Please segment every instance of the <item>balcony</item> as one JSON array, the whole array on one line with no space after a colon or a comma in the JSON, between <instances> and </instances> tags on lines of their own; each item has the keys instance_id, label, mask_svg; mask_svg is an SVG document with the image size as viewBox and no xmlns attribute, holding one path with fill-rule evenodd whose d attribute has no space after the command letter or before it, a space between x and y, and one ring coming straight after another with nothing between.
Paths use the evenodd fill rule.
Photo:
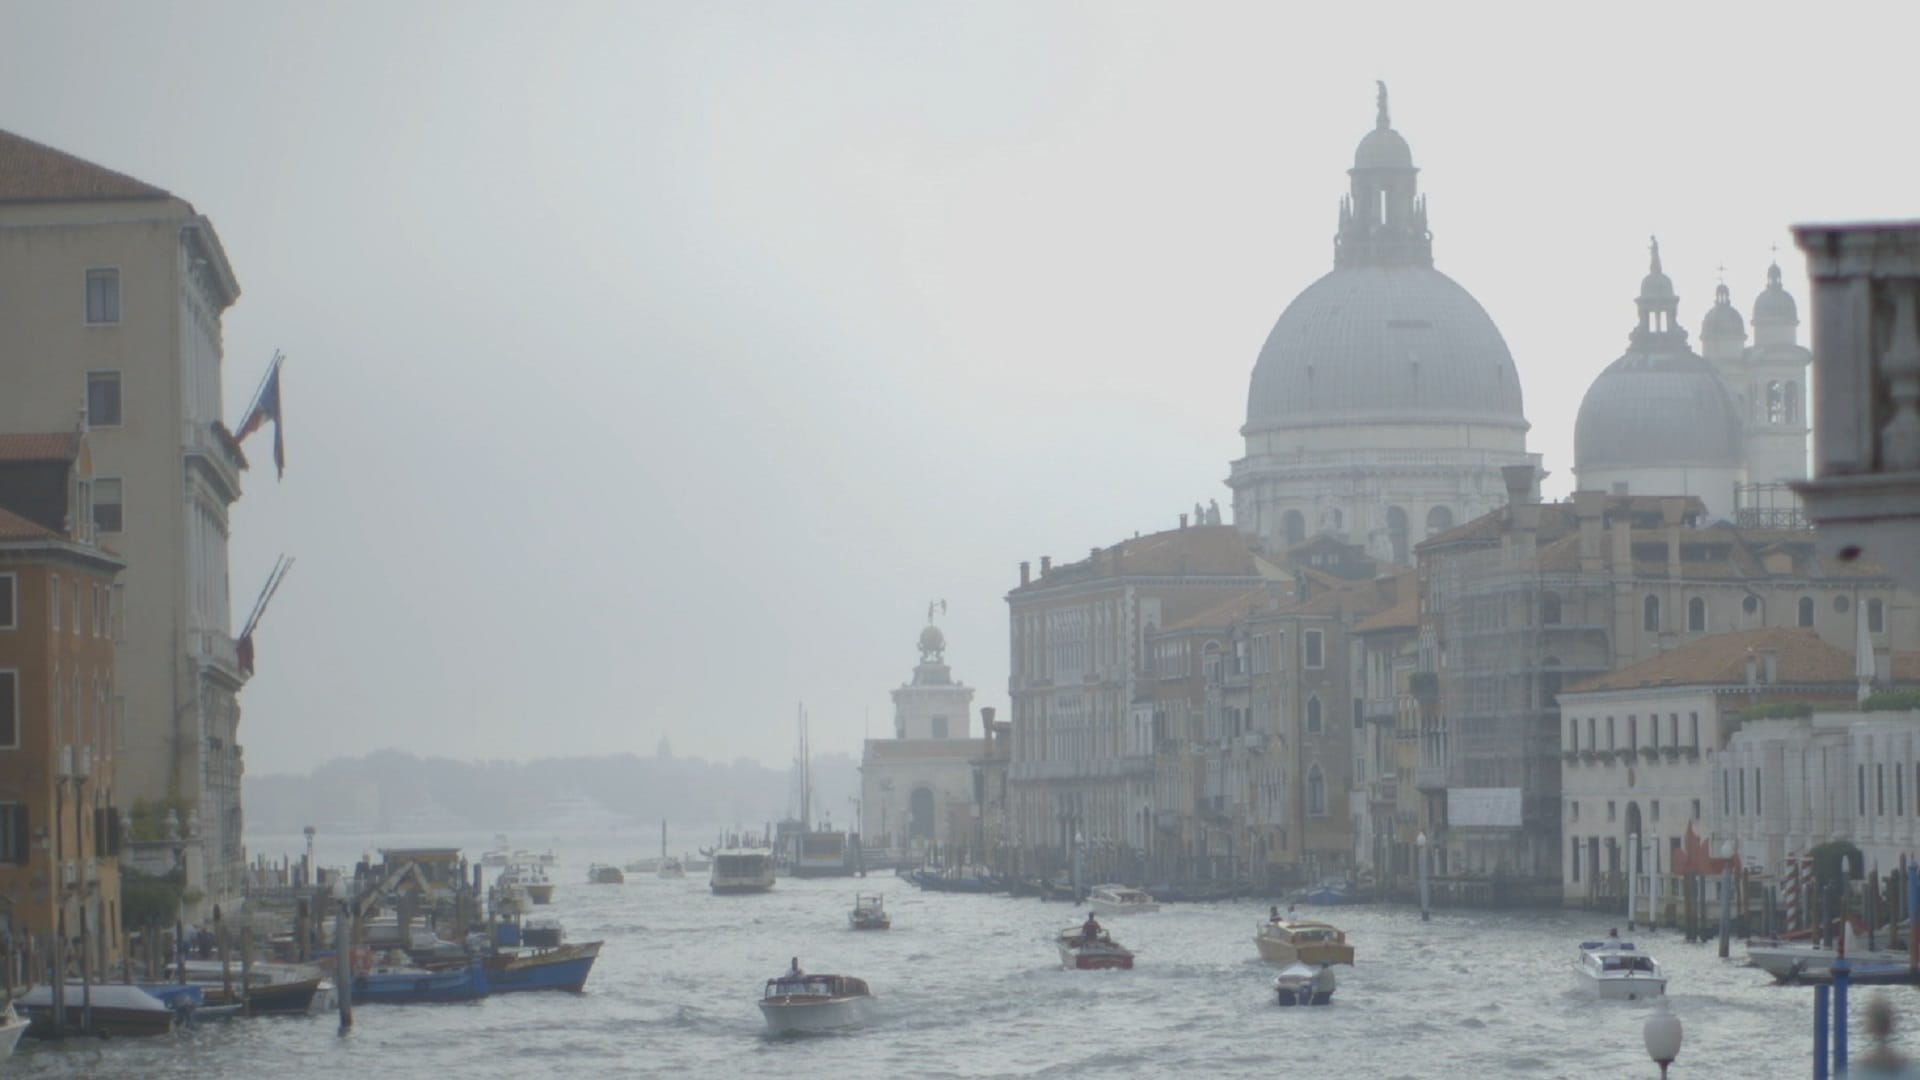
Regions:
<instances>
[{"instance_id":1,"label":"balcony","mask_svg":"<svg viewBox=\"0 0 1920 1080\"><path fill-rule=\"evenodd\" d=\"M224 632L216 630L194 630L189 633L190 656L195 661L232 681L237 685L243 683L247 677L240 667L235 639Z\"/></svg>"},{"instance_id":2,"label":"balcony","mask_svg":"<svg viewBox=\"0 0 1920 1080\"><path fill-rule=\"evenodd\" d=\"M1361 708L1361 720L1365 723L1391 724L1395 722L1397 714L1395 702L1392 698L1370 698L1363 700Z\"/></svg>"},{"instance_id":3,"label":"balcony","mask_svg":"<svg viewBox=\"0 0 1920 1080\"><path fill-rule=\"evenodd\" d=\"M1422 764L1415 768L1415 786L1422 791L1444 791L1447 786L1447 769L1444 765Z\"/></svg>"},{"instance_id":4,"label":"balcony","mask_svg":"<svg viewBox=\"0 0 1920 1080\"><path fill-rule=\"evenodd\" d=\"M183 455L189 475L197 471L217 489L224 503L231 503L241 496L240 472L248 466L237 445L222 427L216 430L215 425L185 422L183 426Z\"/></svg>"},{"instance_id":5,"label":"balcony","mask_svg":"<svg viewBox=\"0 0 1920 1080\"><path fill-rule=\"evenodd\" d=\"M1371 802L1378 804L1392 804L1398 802L1399 786L1397 779L1377 781L1371 787Z\"/></svg>"},{"instance_id":6,"label":"balcony","mask_svg":"<svg viewBox=\"0 0 1920 1080\"><path fill-rule=\"evenodd\" d=\"M1155 810L1153 821L1156 829L1167 832L1179 832L1181 827L1181 816L1177 811L1169 809Z\"/></svg>"}]
</instances>

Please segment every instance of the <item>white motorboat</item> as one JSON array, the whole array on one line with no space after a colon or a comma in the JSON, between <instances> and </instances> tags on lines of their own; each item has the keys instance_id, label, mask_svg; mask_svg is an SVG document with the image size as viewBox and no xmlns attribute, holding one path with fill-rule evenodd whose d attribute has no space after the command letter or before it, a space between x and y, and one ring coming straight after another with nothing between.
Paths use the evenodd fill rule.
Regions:
<instances>
[{"instance_id":1,"label":"white motorboat","mask_svg":"<svg viewBox=\"0 0 1920 1080\"><path fill-rule=\"evenodd\" d=\"M883 896L879 894L867 895L856 894L856 903L849 914L849 925L852 930L883 930L890 929L891 921L884 908Z\"/></svg>"},{"instance_id":2,"label":"white motorboat","mask_svg":"<svg viewBox=\"0 0 1920 1080\"><path fill-rule=\"evenodd\" d=\"M710 890L716 894L759 893L771 891L775 883L773 858L769 850L725 850L713 856L710 882Z\"/></svg>"},{"instance_id":3,"label":"white motorboat","mask_svg":"<svg viewBox=\"0 0 1920 1080\"><path fill-rule=\"evenodd\" d=\"M660 861L656 872L658 877L669 879L680 879L686 876L683 862L679 858L669 857Z\"/></svg>"},{"instance_id":4,"label":"white motorboat","mask_svg":"<svg viewBox=\"0 0 1920 1080\"><path fill-rule=\"evenodd\" d=\"M1782 982L1805 981L1823 982L1829 980L1831 968L1838 957L1837 950L1812 941L1768 939L1750 939L1746 945L1750 964L1764 970L1775 979ZM1857 935L1848 923L1845 931L1847 938L1847 957L1854 966L1882 964L1900 965L1909 962L1906 950L1866 949L1863 935Z\"/></svg>"},{"instance_id":5,"label":"white motorboat","mask_svg":"<svg viewBox=\"0 0 1920 1080\"><path fill-rule=\"evenodd\" d=\"M771 1034L826 1031L862 1026L870 1019L873 996L864 980L845 976L790 974L767 981L759 1005Z\"/></svg>"},{"instance_id":6,"label":"white motorboat","mask_svg":"<svg viewBox=\"0 0 1920 1080\"><path fill-rule=\"evenodd\" d=\"M498 880L499 884L510 889L515 886L522 888L531 902L537 905L551 904L555 887L542 867L532 863L515 863L503 872Z\"/></svg>"},{"instance_id":7,"label":"white motorboat","mask_svg":"<svg viewBox=\"0 0 1920 1080\"><path fill-rule=\"evenodd\" d=\"M14 1010L10 1001L0 1012L0 1061L8 1058L31 1022L19 1016Z\"/></svg>"},{"instance_id":8,"label":"white motorboat","mask_svg":"<svg viewBox=\"0 0 1920 1080\"><path fill-rule=\"evenodd\" d=\"M1583 993L1604 1000L1632 1000L1663 996L1667 980L1659 964L1649 955L1638 950L1632 943L1611 937L1603 941L1581 943L1575 969L1576 984Z\"/></svg>"},{"instance_id":9,"label":"white motorboat","mask_svg":"<svg viewBox=\"0 0 1920 1080\"><path fill-rule=\"evenodd\" d=\"M1105 884L1093 887L1089 895L1088 904L1096 914L1103 916L1158 912L1160 906L1146 890L1115 884Z\"/></svg>"},{"instance_id":10,"label":"white motorboat","mask_svg":"<svg viewBox=\"0 0 1920 1080\"><path fill-rule=\"evenodd\" d=\"M1273 981L1279 1006L1328 1005L1337 985L1335 976L1330 966L1325 965L1317 966L1297 962L1282 970Z\"/></svg>"}]
</instances>

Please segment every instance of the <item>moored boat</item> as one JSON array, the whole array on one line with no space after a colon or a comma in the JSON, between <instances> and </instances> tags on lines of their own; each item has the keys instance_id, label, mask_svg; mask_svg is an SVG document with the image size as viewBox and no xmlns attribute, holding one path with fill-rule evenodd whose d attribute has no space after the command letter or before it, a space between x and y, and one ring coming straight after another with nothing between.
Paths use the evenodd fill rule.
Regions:
<instances>
[{"instance_id":1,"label":"moored boat","mask_svg":"<svg viewBox=\"0 0 1920 1080\"><path fill-rule=\"evenodd\" d=\"M1279 1006L1328 1005L1336 988L1336 979L1330 966L1297 963L1288 966L1276 975L1273 983Z\"/></svg>"},{"instance_id":2,"label":"moored boat","mask_svg":"<svg viewBox=\"0 0 1920 1080\"><path fill-rule=\"evenodd\" d=\"M1115 884L1105 884L1094 887L1089 895L1088 904L1095 913L1104 916L1157 912L1160 906L1146 890Z\"/></svg>"},{"instance_id":3,"label":"moored boat","mask_svg":"<svg viewBox=\"0 0 1920 1080\"><path fill-rule=\"evenodd\" d=\"M716 894L758 893L771 891L774 886L774 867L771 853L763 850L732 850L719 852L713 856L710 883L710 890Z\"/></svg>"},{"instance_id":4,"label":"moored boat","mask_svg":"<svg viewBox=\"0 0 1920 1080\"><path fill-rule=\"evenodd\" d=\"M593 864L588 871L588 881L592 884L623 884L625 880L623 871L617 866L609 864Z\"/></svg>"},{"instance_id":5,"label":"moored boat","mask_svg":"<svg viewBox=\"0 0 1920 1080\"><path fill-rule=\"evenodd\" d=\"M488 989L483 966L476 960L470 960L458 968L436 971L408 965L382 965L354 977L352 984L352 1001L356 1004L396 1004L470 1001L485 997Z\"/></svg>"},{"instance_id":6,"label":"moored boat","mask_svg":"<svg viewBox=\"0 0 1920 1080\"><path fill-rule=\"evenodd\" d=\"M177 1012L158 997L137 986L107 983L93 986L89 996L81 985L70 983L64 987L65 1034L79 1034L83 1023L83 1006L90 995L91 1034L116 1037L165 1035L174 1029ZM42 983L30 989L15 999L14 1004L20 1015L33 1025L27 1031L35 1038L54 1037L52 990Z\"/></svg>"},{"instance_id":7,"label":"moored boat","mask_svg":"<svg viewBox=\"0 0 1920 1080\"><path fill-rule=\"evenodd\" d=\"M850 928L854 930L888 930L891 925L890 919L885 911L882 896L878 894L862 895L857 894L855 903L848 916Z\"/></svg>"},{"instance_id":8,"label":"moored boat","mask_svg":"<svg viewBox=\"0 0 1920 1080\"><path fill-rule=\"evenodd\" d=\"M30 1021L17 1015L10 1001L0 1011L0 1060L4 1060L11 1055L20 1038L30 1025Z\"/></svg>"},{"instance_id":9,"label":"moored boat","mask_svg":"<svg viewBox=\"0 0 1920 1080\"><path fill-rule=\"evenodd\" d=\"M686 876L683 861L676 857L668 857L661 860L657 870L658 877L665 879L682 879Z\"/></svg>"},{"instance_id":10,"label":"moored boat","mask_svg":"<svg viewBox=\"0 0 1920 1080\"><path fill-rule=\"evenodd\" d=\"M862 1026L870 1019L873 996L864 980L840 975L810 975L790 973L766 982L759 1005L770 1033L777 1034L824 1031Z\"/></svg>"},{"instance_id":11,"label":"moored boat","mask_svg":"<svg viewBox=\"0 0 1920 1080\"><path fill-rule=\"evenodd\" d=\"M1112 938L1110 933L1103 929L1097 929L1089 935L1083 927L1074 927L1060 933L1056 940L1063 968L1071 970L1133 969L1134 954Z\"/></svg>"},{"instance_id":12,"label":"moored boat","mask_svg":"<svg viewBox=\"0 0 1920 1080\"><path fill-rule=\"evenodd\" d=\"M1638 950L1632 943L1612 937L1602 941L1581 943L1575 965L1576 986L1585 994L1605 1000L1635 1000L1663 995L1667 980L1657 962L1649 955Z\"/></svg>"},{"instance_id":13,"label":"moored boat","mask_svg":"<svg viewBox=\"0 0 1920 1080\"><path fill-rule=\"evenodd\" d=\"M531 863L519 863L509 867L500 877L499 884L509 891L518 888L524 891L528 899L535 905L546 905L552 902L555 886L541 866Z\"/></svg>"},{"instance_id":14,"label":"moored boat","mask_svg":"<svg viewBox=\"0 0 1920 1080\"><path fill-rule=\"evenodd\" d=\"M544 948L505 950L486 957L482 963L487 991L494 994L543 990L581 991L604 942L594 941Z\"/></svg>"},{"instance_id":15,"label":"moored boat","mask_svg":"<svg viewBox=\"0 0 1920 1080\"><path fill-rule=\"evenodd\" d=\"M1311 920L1294 920L1275 916L1257 926L1255 942L1263 961L1287 965L1301 963L1315 966L1331 964L1354 964L1355 948L1346 941L1344 932L1328 923Z\"/></svg>"}]
</instances>

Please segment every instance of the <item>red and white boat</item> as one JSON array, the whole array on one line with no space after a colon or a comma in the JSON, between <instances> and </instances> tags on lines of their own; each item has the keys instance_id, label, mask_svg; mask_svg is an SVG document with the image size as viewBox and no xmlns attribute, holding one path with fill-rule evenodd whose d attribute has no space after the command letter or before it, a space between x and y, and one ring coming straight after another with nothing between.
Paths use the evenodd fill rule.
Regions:
<instances>
[{"instance_id":1,"label":"red and white boat","mask_svg":"<svg viewBox=\"0 0 1920 1080\"><path fill-rule=\"evenodd\" d=\"M1113 940L1109 932L1102 928L1089 937L1080 926L1059 933L1057 944L1064 969L1074 970L1132 969L1134 958L1132 952Z\"/></svg>"}]
</instances>

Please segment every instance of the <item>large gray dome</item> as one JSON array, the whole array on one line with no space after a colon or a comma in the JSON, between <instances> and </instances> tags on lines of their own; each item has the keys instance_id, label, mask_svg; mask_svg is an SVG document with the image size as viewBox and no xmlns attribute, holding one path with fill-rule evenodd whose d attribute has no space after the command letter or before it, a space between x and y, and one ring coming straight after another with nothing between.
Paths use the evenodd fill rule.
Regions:
<instances>
[{"instance_id":1,"label":"large gray dome","mask_svg":"<svg viewBox=\"0 0 1920 1080\"><path fill-rule=\"evenodd\" d=\"M1353 422L1466 421L1525 429L1520 385L1508 347L1488 314L1468 292L1444 274L1429 267L1365 266L1335 269L1304 290L1281 315L1263 347L1252 375L1246 432Z\"/></svg>"},{"instance_id":2,"label":"large gray dome","mask_svg":"<svg viewBox=\"0 0 1920 1080\"><path fill-rule=\"evenodd\" d=\"M1576 422L1575 457L1576 470L1651 467L1738 467L1743 461L1740 419L1724 388L1707 362L1689 351L1635 352L1620 357L1597 377L1583 398Z\"/></svg>"}]
</instances>

